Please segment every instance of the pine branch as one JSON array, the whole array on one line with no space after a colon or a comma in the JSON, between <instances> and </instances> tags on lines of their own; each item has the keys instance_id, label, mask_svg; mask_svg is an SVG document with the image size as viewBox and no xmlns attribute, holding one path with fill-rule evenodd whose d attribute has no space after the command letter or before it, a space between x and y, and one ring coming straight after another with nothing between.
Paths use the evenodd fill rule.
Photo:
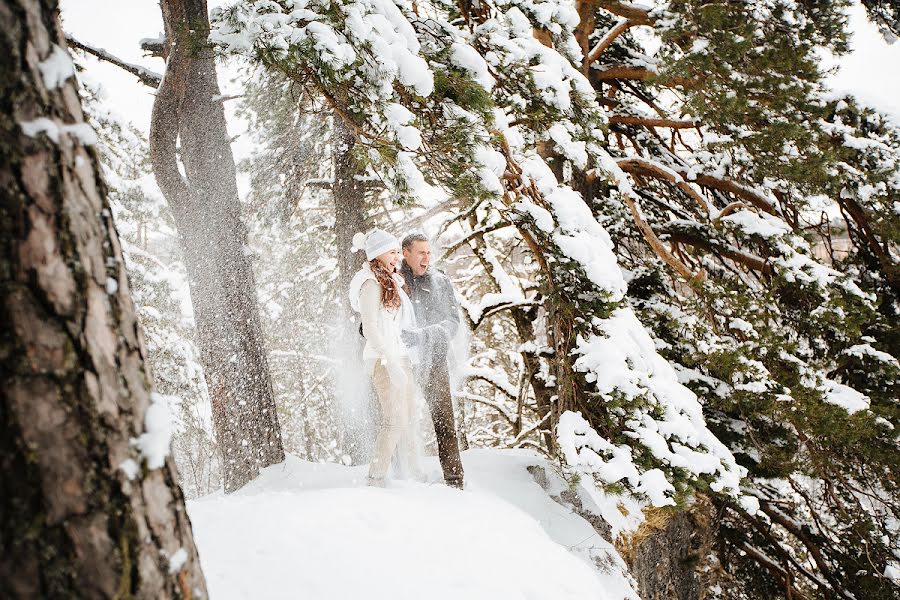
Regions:
<instances>
[{"instance_id":1,"label":"pine branch","mask_svg":"<svg viewBox=\"0 0 900 600\"><path fill-rule=\"evenodd\" d=\"M633 174L647 175L660 180L675 184L680 189L691 198L696 201L705 215L710 215L710 208L704 197L697 192L681 174L667 166L644 158L633 157L616 161L623 171Z\"/></svg>"},{"instance_id":2,"label":"pine branch","mask_svg":"<svg viewBox=\"0 0 900 600\"><path fill-rule=\"evenodd\" d=\"M676 129L694 128L699 126L699 122L687 120L663 119L658 119L629 116L611 116L608 121L612 124L627 124L640 125L650 127L660 127Z\"/></svg>"},{"instance_id":3,"label":"pine branch","mask_svg":"<svg viewBox=\"0 0 900 600\"><path fill-rule=\"evenodd\" d=\"M809 598L800 592L793 584L790 572L786 570L779 565L771 558L756 548L745 542L741 542L735 545L745 552L749 557L762 566L775 576L783 581L791 598L799 600L809 600Z\"/></svg>"},{"instance_id":4,"label":"pine branch","mask_svg":"<svg viewBox=\"0 0 900 600\"><path fill-rule=\"evenodd\" d=\"M582 65L583 72L587 73L591 65L598 60L601 54L611 45L614 40L631 27L638 24L637 22L623 18L600 40L585 58Z\"/></svg>"},{"instance_id":5,"label":"pine branch","mask_svg":"<svg viewBox=\"0 0 900 600\"><path fill-rule=\"evenodd\" d=\"M734 247L730 246L724 248L701 236L682 231L665 231L664 233L669 241L705 249L718 254L735 262L768 276L773 274L772 266L765 259L749 253L744 252Z\"/></svg>"},{"instance_id":6,"label":"pine branch","mask_svg":"<svg viewBox=\"0 0 900 600\"><path fill-rule=\"evenodd\" d=\"M512 426L514 426L514 417L511 416L503 406L482 396L466 392L464 392L460 395L469 400L488 406L497 412Z\"/></svg>"},{"instance_id":7,"label":"pine branch","mask_svg":"<svg viewBox=\"0 0 900 600\"><path fill-rule=\"evenodd\" d=\"M594 81L604 82L616 80L634 80L645 81L660 77L659 73L643 67L630 65L614 65L599 69L590 70L590 76ZM678 87L691 88L696 86L697 82L693 80L681 77L673 77L662 80L653 82L664 87Z\"/></svg>"},{"instance_id":8,"label":"pine branch","mask_svg":"<svg viewBox=\"0 0 900 600\"><path fill-rule=\"evenodd\" d=\"M71 35L67 35L66 39L69 45L76 48L101 60L114 65L124 70L137 77L141 83L154 89L158 88L162 81L162 76L144 67L123 61L108 52L104 49L99 48L80 42Z\"/></svg>"},{"instance_id":9,"label":"pine branch","mask_svg":"<svg viewBox=\"0 0 900 600\"><path fill-rule=\"evenodd\" d=\"M650 8L646 6L638 4L617 0L601 0L598 4L600 7L618 16L626 18L637 22L640 24L649 24L654 20L650 15Z\"/></svg>"}]
</instances>

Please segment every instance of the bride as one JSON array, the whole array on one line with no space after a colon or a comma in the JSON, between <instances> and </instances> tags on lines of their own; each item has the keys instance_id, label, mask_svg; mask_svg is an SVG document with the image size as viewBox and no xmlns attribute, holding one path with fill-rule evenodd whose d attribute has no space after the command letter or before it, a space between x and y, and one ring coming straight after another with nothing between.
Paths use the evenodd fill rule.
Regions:
<instances>
[{"instance_id":1,"label":"bride","mask_svg":"<svg viewBox=\"0 0 900 600\"><path fill-rule=\"evenodd\" d=\"M396 237L380 229L375 229L366 234L357 233L353 239L354 250L364 250L368 262L364 264L351 281L349 292L351 307L361 315L363 334L366 340L363 356L367 372L371 379L382 409L382 424L375 441L375 454L369 468L368 481L369 486L384 487L385 477L395 450L399 450L400 456L413 477L420 480L424 478L415 446L414 419L416 408L416 387L411 366L420 362L417 352L403 343L400 332L416 328L415 315L410 300L402 288L405 279L395 272L401 257L401 245Z\"/></svg>"}]
</instances>

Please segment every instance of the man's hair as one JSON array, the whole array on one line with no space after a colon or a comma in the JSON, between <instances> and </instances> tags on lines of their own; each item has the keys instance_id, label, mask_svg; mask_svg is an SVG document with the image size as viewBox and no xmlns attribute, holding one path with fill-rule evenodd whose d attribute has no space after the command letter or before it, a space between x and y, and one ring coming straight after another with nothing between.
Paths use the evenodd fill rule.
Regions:
<instances>
[{"instance_id":1,"label":"man's hair","mask_svg":"<svg viewBox=\"0 0 900 600\"><path fill-rule=\"evenodd\" d=\"M413 232L404 237L402 241L402 248L406 250L410 249L413 243L419 241L429 242L427 237L424 233L418 232Z\"/></svg>"}]
</instances>

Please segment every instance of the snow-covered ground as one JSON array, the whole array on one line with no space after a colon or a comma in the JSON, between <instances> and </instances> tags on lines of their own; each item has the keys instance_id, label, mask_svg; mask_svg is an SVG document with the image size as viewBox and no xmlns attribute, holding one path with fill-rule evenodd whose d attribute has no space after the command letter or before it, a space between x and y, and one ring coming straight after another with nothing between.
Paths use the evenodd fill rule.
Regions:
<instances>
[{"instance_id":1,"label":"snow-covered ground","mask_svg":"<svg viewBox=\"0 0 900 600\"><path fill-rule=\"evenodd\" d=\"M364 487L366 468L311 463L289 456L284 463L268 468L256 480L232 495L215 494L189 502L188 509L212 600L301 598L321 600L380 599L551 600L582 599L603 600L638 599L620 556L582 517L553 500L526 469L532 465L544 466L554 495L564 485L542 458L528 451L469 450L463 454L468 487L462 492L437 483L389 482L387 489ZM425 462L433 480L439 478L438 462L433 457Z\"/></svg>"}]
</instances>

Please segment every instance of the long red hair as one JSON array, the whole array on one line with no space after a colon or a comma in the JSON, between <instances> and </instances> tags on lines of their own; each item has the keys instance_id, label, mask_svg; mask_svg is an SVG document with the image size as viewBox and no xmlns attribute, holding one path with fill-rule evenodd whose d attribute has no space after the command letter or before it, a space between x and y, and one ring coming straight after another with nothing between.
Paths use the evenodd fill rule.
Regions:
<instances>
[{"instance_id":1,"label":"long red hair","mask_svg":"<svg viewBox=\"0 0 900 600\"><path fill-rule=\"evenodd\" d=\"M381 297L383 305L387 308L392 309L398 309L401 305L400 293L390 271L377 259L369 261L370 267L381 287L382 292Z\"/></svg>"}]
</instances>

